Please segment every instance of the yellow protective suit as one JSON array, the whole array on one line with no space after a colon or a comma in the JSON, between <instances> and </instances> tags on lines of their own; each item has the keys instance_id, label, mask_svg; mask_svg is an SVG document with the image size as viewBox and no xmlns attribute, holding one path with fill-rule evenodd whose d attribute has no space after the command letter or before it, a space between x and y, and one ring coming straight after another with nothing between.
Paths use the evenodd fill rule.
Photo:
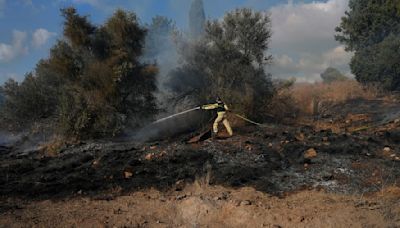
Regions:
<instances>
[{"instance_id":1,"label":"yellow protective suit","mask_svg":"<svg viewBox=\"0 0 400 228\"><path fill-rule=\"evenodd\" d=\"M218 132L218 126L221 121L224 125L229 135L231 136L233 135L233 131L231 127L229 122L226 117L226 111L228 111L229 110L226 104L222 103L217 103L213 104L210 104L201 106L202 109L209 110L217 109L217 117L214 122L213 127L213 131L215 134L215 136Z\"/></svg>"}]
</instances>

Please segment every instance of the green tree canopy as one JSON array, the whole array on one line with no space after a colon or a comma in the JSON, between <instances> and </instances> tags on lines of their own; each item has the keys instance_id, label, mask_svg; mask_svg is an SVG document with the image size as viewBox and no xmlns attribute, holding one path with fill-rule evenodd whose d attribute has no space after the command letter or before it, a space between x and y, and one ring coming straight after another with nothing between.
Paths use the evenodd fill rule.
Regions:
<instances>
[{"instance_id":1,"label":"green tree canopy","mask_svg":"<svg viewBox=\"0 0 400 228\"><path fill-rule=\"evenodd\" d=\"M269 15L262 12L256 12L250 9L244 8L235 10L226 14L222 22L216 20L208 23L206 28L208 39L221 49L226 48L231 48L240 52L245 59L250 62L257 62L261 66L270 59L270 56L265 56L265 52L269 47L269 42L272 34L271 31L271 24Z\"/></svg>"},{"instance_id":2,"label":"green tree canopy","mask_svg":"<svg viewBox=\"0 0 400 228\"><path fill-rule=\"evenodd\" d=\"M397 65L392 62L400 62L400 51L397 38L400 34L400 4L398 0L349 0L349 9L342 18L341 24L336 29L336 39L345 45L347 50L354 51L354 56L350 64L352 72L360 83L376 83L389 90L400 90L400 86L397 82L400 76Z\"/></svg>"},{"instance_id":3,"label":"green tree canopy","mask_svg":"<svg viewBox=\"0 0 400 228\"><path fill-rule=\"evenodd\" d=\"M363 82L367 82L379 84L385 89L390 90L400 90L400 36L390 35L383 41L377 44L370 46L359 51L357 55L352 59L351 66L353 72L356 76L356 80Z\"/></svg>"},{"instance_id":4,"label":"green tree canopy","mask_svg":"<svg viewBox=\"0 0 400 228\"><path fill-rule=\"evenodd\" d=\"M329 67L320 75L324 83L331 83L337 81L344 81L349 79L345 76L338 70L332 67Z\"/></svg>"},{"instance_id":5,"label":"green tree canopy","mask_svg":"<svg viewBox=\"0 0 400 228\"><path fill-rule=\"evenodd\" d=\"M87 17L78 15L75 8L66 8L61 10L62 15L65 19L64 24L64 30L63 35L70 41L72 46L77 47L89 47L91 41L90 37L94 32L96 28L89 22Z\"/></svg>"},{"instance_id":6,"label":"green tree canopy","mask_svg":"<svg viewBox=\"0 0 400 228\"><path fill-rule=\"evenodd\" d=\"M60 10L64 18L64 38L60 40L51 48L49 58L39 61L34 72L27 75L23 82L19 84L13 81L7 82L3 88L6 97L5 106L2 115L16 124L27 124L49 118L56 119L55 130L65 135L82 138L89 138L114 135L128 126L137 126L147 119L151 118L157 111L155 100L153 93L156 89L155 78L157 71L155 66L140 63L139 59L142 54L146 30L139 24L135 13L118 10L102 25L94 26L86 17L78 15L73 7Z\"/></svg>"},{"instance_id":7,"label":"green tree canopy","mask_svg":"<svg viewBox=\"0 0 400 228\"><path fill-rule=\"evenodd\" d=\"M352 51L356 51L381 42L390 34L399 34L400 30L400 23L399 4L397 0L382 0L378 1L374 0L349 0L349 7L350 10L346 12L340 24L336 29L337 33L335 37L337 40L345 44L348 50Z\"/></svg>"},{"instance_id":8,"label":"green tree canopy","mask_svg":"<svg viewBox=\"0 0 400 228\"><path fill-rule=\"evenodd\" d=\"M272 93L272 84L269 75L265 73L263 65L268 64L269 57L265 54L268 50L268 45L270 37L270 22L269 15L253 11L249 9L240 9L227 13L221 22L216 20L206 23L205 36L201 39L195 42L184 45L181 51L182 58L184 62L182 66L172 72L171 79L167 85L176 93L178 98L188 96L192 97L197 103L208 102L215 99L217 95L221 96L228 104L232 104L235 108L235 110L246 114L254 118L262 118L263 109Z\"/></svg>"},{"instance_id":9,"label":"green tree canopy","mask_svg":"<svg viewBox=\"0 0 400 228\"><path fill-rule=\"evenodd\" d=\"M4 92L2 88L0 86L0 111L2 106L3 106L5 99Z\"/></svg>"}]
</instances>

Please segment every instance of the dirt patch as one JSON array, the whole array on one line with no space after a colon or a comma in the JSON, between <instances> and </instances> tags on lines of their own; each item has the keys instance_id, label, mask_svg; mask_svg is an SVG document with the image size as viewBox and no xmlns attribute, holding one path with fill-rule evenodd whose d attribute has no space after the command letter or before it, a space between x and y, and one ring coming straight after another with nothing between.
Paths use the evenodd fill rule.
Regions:
<instances>
[{"instance_id":1,"label":"dirt patch","mask_svg":"<svg viewBox=\"0 0 400 228\"><path fill-rule=\"evenodd\" d=\"M400 204L398 199L400 191L397 187L386 190L383 195L363 196L348 196L327 193L320 191L304 191L280 198L249 188L232 189L219 186L207 186L196 182L181 191L175 191L161 192L153 189L138 192L112 199L98 199L85 197L56 201L49 200L18 205L18 209L10 210L0 216L0 224L5 227L20 227L30 226L57 227L61 226L66 227L76 226L83 227L221 227L361 227L400 227Z\"/></svg>"}]
</instances>

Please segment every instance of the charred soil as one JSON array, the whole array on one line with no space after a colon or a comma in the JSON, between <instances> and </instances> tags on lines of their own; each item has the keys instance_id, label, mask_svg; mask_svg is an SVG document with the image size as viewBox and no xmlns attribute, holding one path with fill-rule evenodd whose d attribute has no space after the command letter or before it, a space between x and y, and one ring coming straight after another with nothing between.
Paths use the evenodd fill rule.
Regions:
<instances>
[{"instance_id":1,"label":"charred soil","mask_svg":"<svg viewBox=\"0 0 400 228\"><path fill-rule=\"evenodd\" d=\"M322 221L332 212L332 218L340 219L340 212L333 211L342 210L360 217L344 221L343 226L354 224L358 226L371 225L400 226L398 213L395 208L399 208L400 164L400 107L396 102L355 100L350 103L333 106L319 116L302 120L302 124L291 125L273 124L260 127L247 126L236 128L235 136L225 139L207 139L191 144L185 135L172 140L147 143L123 142L87 142L66 147L53 156L46 156L38 150L22 151L15 147L0 147L0 173L1 215L0 223L5 225L20 224L29 219L26 213L33 212L41 225L54 226L44 219L45 214L56 219L56 211L73 210L68 205L82 205L81 209L100 208L97 214L69 214L62 217L63 225L74 225L72 218L80 218L89 225L92 217L100 216L101 224L121 226L151 226L150 221L163 227L219 224L221 226L240 226L241 221L234 222L232 218L222 217L242 214L244 220L273 210L265 207L280 208L256 223L272 227L287 226L318 226L315 220ZM104 219L106 211L113 209L112 202L123 211ZM143 208L149 211L160 209L152 219L139 211ZM131 211L125 222L117 222L116 218L127 211ZM380 219L361 222L370 214ZM289 220L278 214L284 211L294 218ZM378 196L391 200L378 202ZM130 210L126 203L131 201L134 206ZM207 217L204 211L213 212L213 216ZM47 207L54 207L55 211L45 211ZM312 204L304 206L305 202L313 199ZM251 228L254 222L243 225ZM244 191L249 194L239 198ZM375 204L378 209L371 212ZM359 208L366 208L364 214ZM174 215L180 218L173 221ZM224 192L230 192L225 198Z\"/></svg>"}]
</instances>

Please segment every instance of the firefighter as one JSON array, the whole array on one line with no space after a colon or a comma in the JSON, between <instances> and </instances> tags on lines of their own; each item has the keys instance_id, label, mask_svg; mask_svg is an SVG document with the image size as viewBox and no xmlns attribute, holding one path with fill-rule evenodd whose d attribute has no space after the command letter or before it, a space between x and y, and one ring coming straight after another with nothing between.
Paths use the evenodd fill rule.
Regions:
<instances>
[{"instance_id":1,"label":"firefighter","mask_svg":"<svg viewBox=\"0 0 400 228\"><path fill-rule=\"evenodd\" d=\"M212 104L202 105L200 108L204 110L216 110L217 112L217 117L214 122L213 126L213 130L214 136L217 136L218 130L218 126L221 121L224 125L229 135L232 136L233 134L233 132L229 122L226 117L226 111L230 110L229 109L225 103L219 98L221 97L217 97L216 102L217 103Z\"/></svg>"}]
</instances>

